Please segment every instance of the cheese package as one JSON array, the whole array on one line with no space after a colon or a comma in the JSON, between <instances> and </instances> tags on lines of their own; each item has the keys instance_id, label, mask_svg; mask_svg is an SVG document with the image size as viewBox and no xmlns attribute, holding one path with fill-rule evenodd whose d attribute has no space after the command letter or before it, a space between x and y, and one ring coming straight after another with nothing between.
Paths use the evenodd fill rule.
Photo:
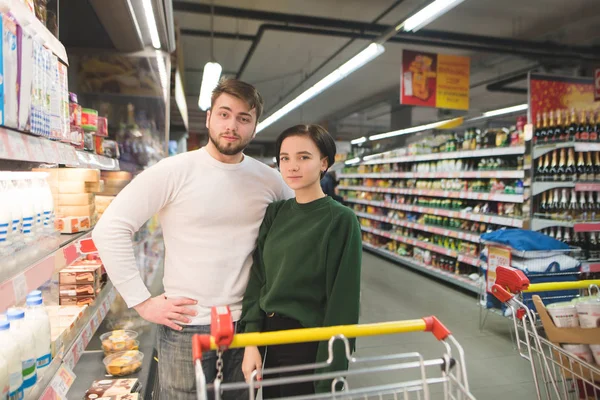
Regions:
<instances>
[{"instance_id":1,"label":"cheese package","mask_svg":"<svg viewBox=\"0 0 600 400\"><path fill-rule=\"evenodd\" d=\"M143 353L136 350L124 351L126 352L115 353L105 357L103 361L106 367L108 373L114 376L125 376L136 372L141 368L144 355Z\"/></svg>"},{"instance_id":2,"label":"cheese package","mask_svg":"<svg viewBox=\"0 0 600 400\"><path fill-rule=\"evenodd\" d=\"M59 285L80 285L89 284L98 285L101 279L102 269L100 266L70 266L59 271Z\"/></svg>"},{"instance_id":3,"label":"cheese package","mask_svg":"<svg viewBox=\"0 0 600 400\"><path fill-rule=\"evenodd\" d=\"M59 297L59 305L64 306L78 306L89 305L93 304L95 300L95 296L75 296L73 297Z\"/></svg>"},{"instance_id":4,"label":"cheese package","mask_svg":"<svg viewBox=\"0 0 600 400\"><path fill-rule=\"evenodd\" d=\"M99 169L77 168L37 168L32 170L34 171L45 172L49 174L49 181L74 181L93 182L97 183L101 180L100 176L101 176Z\"/></svg>"},{"instance_id":5,"label":"cheese package","mask_svg":"<svg viewBox=\"0 0 600 400\"><path fill-rule=\"evenodd\" d=\"M57 181L54 185L51 181L49 183L52 193L65 194L92 193L97 193L102 192L104 188L103 181L97 182L70 181L69 181Z\"/></svg>"},{"instance_id":6,"label":"cheese package","mask_svg":"<svg viewBox=\"0 0 600 400\"><path fill-rule=\"evenodd\" d=\"M131 173L126 171L102 171L101 174L102 179L119 180L132 180L133 177Z\"/></svg>"},{"instance_id":7,"label":"cheese package","mask_svg":"<svg viewBox=\"0 0 600 400\"><path fill-rule=\"evenodd\" d=\"M88 390L86 391L84 399L87 400L95 400L101 398L105 398L108 396L123 396L128 395L133 396L137 396L141 388L141 385L138 379L104 379L100 380L94 381ZM122 400L127 399L133 400L139 397L108 397Z\"/></svg>"},{"instance_id":8,"label":"cheese package","mask_svg":"<svg viewBox=\"0 0 600 400\"><path fill-rule=\"evenodd\" d=\"M92 226L91 218L87 216L83 217L57 217L55 220L55 228L62 233L67 234L77 233L87 231L91 229L93 225Z\"/></svg>"},{"instance_id":9,"label":"cheese package","mask_svg":"<svg viewBox=\"0 0 600 400\"><path fill-rule=\"evenodd\" d=\"M91 193L78 193L76 194L59 194L56 198L57 202L54 204L58 204L60 206L88 206L92 204L96 204L95 199L95 194Z\"/></svg>"},{"instance_id":10,"label":"cheese package","mask_svg":"<svg viewBox=\"0 0 600 400\"><path fill-rule=\"evenodd\" d=\"M81 217L90 217L94 215L95 211L95 204L92 204L80 206L62 206L60 205L54 208L57 216L62 217L68 216Z\"/></svg>"},{"instance_id":11,"label":"cheese package","mask_svg":"<svg viewBox=\"0 0 600 400\"><path fill-rule=\"evenodd\" d=\"M97 288L95 283L91 284L77 285L70 284L66 285L59 285L59 297L71 297L92 296L96 296L99 292L101 288Z\"/></svg>"}]
</instances>

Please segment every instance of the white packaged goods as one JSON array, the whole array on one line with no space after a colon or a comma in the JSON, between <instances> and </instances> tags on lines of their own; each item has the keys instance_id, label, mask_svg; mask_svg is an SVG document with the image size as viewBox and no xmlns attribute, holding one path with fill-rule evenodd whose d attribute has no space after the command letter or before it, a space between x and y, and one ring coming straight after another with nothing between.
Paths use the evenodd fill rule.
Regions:
<instances>
[{"instance_id":1,"label":"white packaged goods","mask_svg":"<svg viewBox=\"0 0 600 400\"><path fill-rule=\"evenodd\" d=\"M23 381L21 357L20 349L16 339L15 339L10 331L10 322L7 320L0 320L0 355L7 361L9 376L9 399L23 399L23 390L22 385Z\"/></svg>"},{"instance_id":2,"label":"white packaged goods","mask_svg":"<svg viewBox=\"0 0 600 400\"><path fill-rule=\"evenodd\" d=\"M51 329L50 320L43 304L43 301L41 297L31 297L27 299L27 307L25 318L34 333L36 362L38 373L49 365L51 361Z\"/></svg>"},{"instance_id":3,"label":"white packaged goods","mask_svg":"<svg viewBox=\"0 0 600 400\"><path fill-rule=\"evenodd\" d=\"M16 308L11 308L6 311L7 318L10 323L10 331L13 337L17 341L20 351L20 355L22 367L23 389L26 392L34 386L37 381L37 372L36 367L37 361L35 353L35 349L32 345L35 339L34 335L29 325L25 320L25 315L24 310Z\"/></svg>"},{"instance_id":4,"label":"white packaged goods","mask_svg":"<svg viewBox=\"0 0 600 400\"><path fill-rule=\"evenodd\" d=\"M5 400L8 398L9 386L9 382L8 363L1 354L0 356L0 400Z\"/></svg>"},{"instance_id":5,"label":"white packaged goods","mask_svg":"<svg viewBox=\"0 0 600 400\"><path fill-rule=\"evenodd\" d=\"M17 96L18 90L18 54L17 31L17 25L14 19L10 16L6 14L1 14L2 30L2 87L3 91L0 118L0 124L13 128L18 128L18 100Z\"/></svg>"}]
</instances>

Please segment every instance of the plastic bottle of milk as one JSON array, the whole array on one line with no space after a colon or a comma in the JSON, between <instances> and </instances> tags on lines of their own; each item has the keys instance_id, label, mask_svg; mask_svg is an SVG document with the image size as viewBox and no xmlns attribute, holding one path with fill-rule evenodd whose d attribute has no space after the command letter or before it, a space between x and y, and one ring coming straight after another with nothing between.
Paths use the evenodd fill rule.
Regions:
<instances>
[{"instance_id":1,"label":"plastic bottle of milk","mask_svg":"<svg viewBox=\"0 0 600 400\"><path fill-rule=\"evenodd\" d=\"M9 179L6 182L8 190L8 200L9 206L12 216L12 228L10 233L9 231L9 239L14 251L18 251L18 245L21 241L22 212L17 186L17 181L14 173L8 172L7 175Z\"/></svg>"},{"instance_id":2,"label":"plastic bottle of milk","mask_svg":"<svg viewBox=\"0 0 600 400\"><path fill-rule=\"evenodd\" d=\"M35 231L36 215L30 188L31 182L28 178L27 173L18 173L17 190L19 201L21 205L22 214L21 223L21 230L22 238L28 246L35 240Z\"/></svg>"},{"instance_id":3,"label":"plastic bottle of milk","mask_svg":"<svg viewBox=\"0 0 600 400\"><path fill-rule=\"evenodd\" d=\"M5 174L0 173L0 257L4 260L9 256L10 252L9 248L10 244L10 239L9 232L12 227L12 214L9 205L9 201L8 194L9 196L8 180ZM1 274L6 271L0 271Z\"/></svg>"},{"instance_id":4,"label":"plastic bottle of milk","mask_svg":"<svg viewBox=\"0 0 600 400\"><path fill-rule=\"evenodd\" d=\"M47 180L49 174L45 173L38 173L38 182L43 213L43 217L44 235L52 236L56 234L54 223L55 216L54 215L54 200L52 192L49 184Z\"/></svg>"},{"instance_id":5,"label":"plastic bottle of milk","mask_svg":"<svg viewBox=\"0 0 600 400\"><path fill-rule=\"evenodd\" d=\"M10 332L10 321L0 319L0 354L8 364L9 382L9 399L12 400L23 399L23 390L22 385L23 381L21 357L19 345Z\"/></svg>"},{"instance_id":6,"label":"plastic bottle of milk","mask_svg":"<svg viewBox=\"0 0 600 400\"><path fill-rule=\"evenodd\" d=\"M25 315L24 310L16 308L11 308L7 310L7 317L10 323L10 331L15 339L17 340L20 350L22 366L23 385L23 389L25 393L34 386L37 381L35 346L32 346L35 339L32 331L29 325L25 320Z\"/></svg>"},{"instance_id":7,"label":"plastic bottle of milk","mask_svg":"<svg viewBox=\"0 0 600 400\"><path fill-rule=\"evenodd\" d=\"M8 400L9 385L9 381L8 364L1 354L0 357L0 400Z\"/></svg>"},{"instance_id":8,"label":"plastic bottle of milk","mask_svg":"<svg viewBox=\"0 0 600 400\"><path fill-rule=\"evenodd\" d=\"M47 367L48 367L51 361L51 335L50 320L43 304L42 296L38 297L28 297L26 303L28 307L26 311L25 318L34 334L35 344L36 367L39 375Z\"/></svg>"}]
</instances>

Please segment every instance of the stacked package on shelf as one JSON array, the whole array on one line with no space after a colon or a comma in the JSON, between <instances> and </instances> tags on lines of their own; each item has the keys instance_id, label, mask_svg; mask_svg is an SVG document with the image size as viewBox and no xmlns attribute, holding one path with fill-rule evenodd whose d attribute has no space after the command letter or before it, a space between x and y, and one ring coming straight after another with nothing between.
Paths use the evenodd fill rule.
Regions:
<instances>
[{"instance_id":1,"label":"stacked package on shelf","mask_svg":"<svg viewBox=\"0 0 600 400\"><path fill-rule=\"evenodd\" d=\"M56 219L56 227L62 233L75 233L90 230L95 224L97 220L95 201L95 194L103 191L103 183L100 177L100 171L96 169L72 168L51 168L47 169L35 169L35 171L47 172L49 175L48 180L54 199Z\"/></svg>"},{"instance_id":2,"label":"stacked package on shelf","mask_svg":"<svg viewBox=\"0 0 600 400\"><path fill-rule=\"evenodd\" d=\"M100 218L106 209L114 199L119 192L128 184L132 181L132 174L125 171L102 171L101 176L104 183L104 191L96 195L96 210L98 214L98 219Z\"/></svg>"},{"instance_id":3,"label":"stacked package on shelf","mask_svg":"<svg viewBox=\"0 0 600 400\"><path fill-rule=\"evenodd\" d=\"M89 256L78 260L73 263L59 272L59 304L62 306L79 306L92 304L100 292L106 281L106 274L100 257Z\"/></svg>"},{"instance_id":4,"label":"stacked package on shelf","mask_svg":"<svg viewBox=\"0 0 600 400\"><path fill-rule=\"evenodd\" d=\"M137 400L141 389L141 384L138 379L101 379L103 380L94 381L90 388L87 391L83 400L101 399L122 400Z\"/></svg>"}]
</instances>

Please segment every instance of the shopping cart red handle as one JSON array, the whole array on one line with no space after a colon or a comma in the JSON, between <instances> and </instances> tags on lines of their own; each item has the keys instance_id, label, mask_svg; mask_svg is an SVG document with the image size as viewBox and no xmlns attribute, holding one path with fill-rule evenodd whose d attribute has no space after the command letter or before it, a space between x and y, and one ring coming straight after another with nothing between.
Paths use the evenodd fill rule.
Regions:
<instances>
[{"instance_id":1,"label":"shopping cart red handle","mask_svg":"<svg viewBox=\"0 0 600 400\"><path fill-rule=\"evenodd\" d=\"M528 289L530 282L526 275L520 270L511 267L499 266L496 269L496 275L495 286L499 286L504 289L513 294L513 295L519 293ZM500 297L499 300L504 301Z\"/></svg>"}]
</instances>

